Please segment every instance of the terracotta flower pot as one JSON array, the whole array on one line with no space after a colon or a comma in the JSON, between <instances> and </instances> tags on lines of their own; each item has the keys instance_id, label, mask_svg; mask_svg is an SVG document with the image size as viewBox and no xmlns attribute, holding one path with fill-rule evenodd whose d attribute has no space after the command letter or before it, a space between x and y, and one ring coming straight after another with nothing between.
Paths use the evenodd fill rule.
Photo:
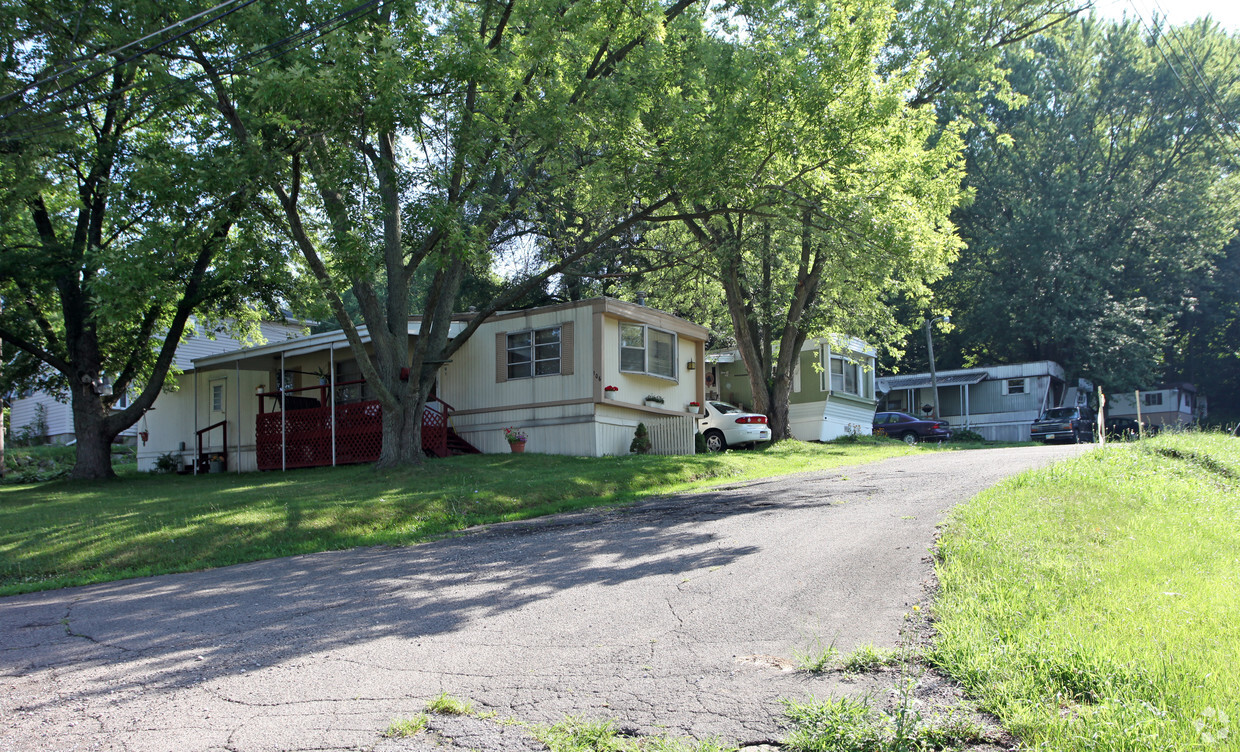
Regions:
<instances>
[{"instance_id":1,"label":"terracotta flower pot","mask_svg":"<svg viewBox=\"0 0 1240 752\"><path fill-rule=\"evenodd\" d=\"M524 453L526 446L526 442L510 442L510 449L512 453Z\"/></svg>"}]
</instances>

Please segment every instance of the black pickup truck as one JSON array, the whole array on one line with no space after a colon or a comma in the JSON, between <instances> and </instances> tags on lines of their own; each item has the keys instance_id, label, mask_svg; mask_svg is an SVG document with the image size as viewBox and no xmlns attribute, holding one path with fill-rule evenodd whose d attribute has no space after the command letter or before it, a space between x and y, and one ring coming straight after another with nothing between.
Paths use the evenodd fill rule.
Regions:
<instances>
[{"instance_id":1,"label":"black pickup truck","mask_svg":"<svg viewBox=\"0 0 1240 752\"><path fill-rule=\"evenodd\" d=\"M1075 406L1077 407L1060 407L1047 409L1031 426L1031 440L1049 443L1055 441L1081 443L1094 441L1096 421L1094 412L1088 407Z\"/></svg>"}]
</instances>

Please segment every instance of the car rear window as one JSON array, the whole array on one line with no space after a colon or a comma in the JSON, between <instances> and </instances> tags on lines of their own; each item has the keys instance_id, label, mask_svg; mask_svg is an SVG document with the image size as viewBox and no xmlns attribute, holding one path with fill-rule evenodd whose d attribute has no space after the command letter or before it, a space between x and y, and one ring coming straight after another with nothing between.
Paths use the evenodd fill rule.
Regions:
<instances>
[{"instance_id":1,"label":"car rear window","mask_svg":"<svg viewBox=\"0 0 1240 752\"><path fill-rule=\"evenodd\" d=\"M1056 408L1048 409L1042 416L1042 420L1059 420L1077 417L1077 412L1076 408Z\"/></svg>"},{"instance_id":2,"label":"car rear window","mask_svg":"<svg viewBox=\"0 0 1240 752\"><path fill-rule=\"evenodd\" d=\"M721 413L725 414L738 412L742 412L738 407L725 403L712 401L711 404L714 409Z\"/></svg>"}]
</instances>

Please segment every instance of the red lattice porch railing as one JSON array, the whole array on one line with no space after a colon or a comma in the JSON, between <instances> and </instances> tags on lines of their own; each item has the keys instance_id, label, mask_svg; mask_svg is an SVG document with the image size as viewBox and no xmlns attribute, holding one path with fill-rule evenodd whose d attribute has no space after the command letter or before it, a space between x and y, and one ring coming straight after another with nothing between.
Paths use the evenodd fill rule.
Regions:
<instances>
[{"instance_id":1,"label":"red lattice porch railing","mask_svg":"<svg viewBox=\"0 0 1240 752\"><path fill-rule=\"evenodd\" d=\"M263 413L256 416L256 446L258 470L274 470L332 465L332 441L331 406L324 406ZM336 405L336 464L352 464L378 461L382 446L382 408L377 400ZM443 403L445 410L441 411L429 406L423 412L422 441L424 450L439 457L449 456L447 414L451 407Z\"/></svg>"}]
</instances>

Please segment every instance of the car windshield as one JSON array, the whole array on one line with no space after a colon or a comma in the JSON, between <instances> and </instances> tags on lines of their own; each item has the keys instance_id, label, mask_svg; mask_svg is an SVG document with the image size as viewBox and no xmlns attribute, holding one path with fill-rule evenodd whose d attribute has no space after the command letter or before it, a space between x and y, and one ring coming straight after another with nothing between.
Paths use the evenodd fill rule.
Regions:
<instances>
[{"instance_id":1,"label":"car windshield","mask_svg":"<svg viewBox=\"0 0 1240 752\"><path fill-rule=\"evenodd\" d=\"M1076 408L1055 408L1046 410L1041 418L1044 420L1060 420L1073 418L1077 416Z\"/></svg>"},{"instance_id":2,"label":"car windshield","mask_svg":"<svg viewBox=\"0 0 1240 752\"><path fill-rule=\"evenodd\" d=\"M739 408L727 403L712 401L710 404L715 410L723 414L744 412Z\"/></svg>"}]
</instances>

